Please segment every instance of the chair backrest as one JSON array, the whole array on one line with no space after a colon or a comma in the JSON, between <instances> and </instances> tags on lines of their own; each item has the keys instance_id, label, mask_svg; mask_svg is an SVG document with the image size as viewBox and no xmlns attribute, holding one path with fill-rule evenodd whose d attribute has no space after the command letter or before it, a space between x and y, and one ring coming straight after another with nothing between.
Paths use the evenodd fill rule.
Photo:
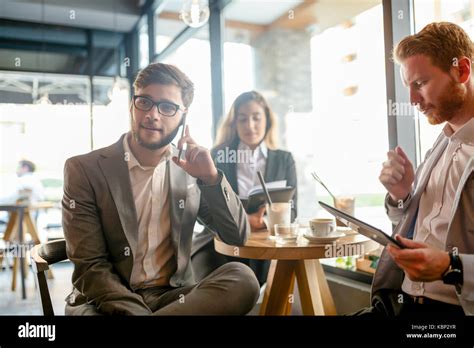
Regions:
<instances>
[{"instance_id":1,"label":"chair backrest","mask_svg":"<svg viewBox=\"0 0 474 348\"><path fill-rule=\"evenodd\" d=\"M49 269L49 265L62 261L67 259L66 248L66 241L62 239L60 240L56 240L43 244L39 244L32 248L31 253L32 264L35 275L35 279L37 283L37 287L41 301L43 313L46 316L54 316L54 312L48 287L45 274L44 272Z\"/></svg>"}]
</instances>

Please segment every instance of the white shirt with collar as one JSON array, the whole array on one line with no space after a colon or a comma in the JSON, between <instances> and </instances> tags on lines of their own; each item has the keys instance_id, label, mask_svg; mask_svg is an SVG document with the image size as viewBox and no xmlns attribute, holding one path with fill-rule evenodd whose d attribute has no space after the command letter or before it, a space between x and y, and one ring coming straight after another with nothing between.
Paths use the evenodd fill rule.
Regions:
<instances>
[{"instance_id":1,"label":"white shirt with collar","mask_svg":"<svg viewBox=\"0 0 474 348\"><path fill-rule=\"evenodd\" d=\"M446 250L446 244L448 228L456 191L465 168L470 158L474 156L474 117L455 132L454 132L449 124L444 125L443 133L449 138L449 143L438 161L433 168L427 185L420 199L419 208L413 239L427 244L442 250ZM403 291L413 296L423 296L447 303L460 305L456 295L454 286L445 284L440 280L429 282L414 282L405 276L402 286Z\"/></svg>"},{"instance_id":2,"label":"white shirt with collar","mask_svg":"<svg viewBox=\"0 0 474 348\"><path fill-rule=\"evenodd\" d=\"M244 152L245 155L236 156L236 158L241 159L241 158L246 159L242 162L237 162L237 177L239 197L247 200L250 189L260 184L257 174L259 170L265 177L265 170L268 154L268 149L264 142L261 142L259 146L252 151L249 146L240 141L236 151L240 152Z\"/></svg>"},{"instance_id":3,"label":"white shirt with collar","mask_svg":"<svg viewBox=\"0 0 474 348\"><path fill-rule=\"evenodd\" d=\"M170 236L171 232L169 197L169 183L168 162L171 156L169 148L156 167L145 167L141 165L133 154L128 143L129 134L123 139L124 152L129 154L128 167L131 185L138 221L138 237L137 248L135 253L130 282L133 289L147 288L157 286L168 286L170 278L176 269L176 261Z\"/></svg>"}]
</instances>

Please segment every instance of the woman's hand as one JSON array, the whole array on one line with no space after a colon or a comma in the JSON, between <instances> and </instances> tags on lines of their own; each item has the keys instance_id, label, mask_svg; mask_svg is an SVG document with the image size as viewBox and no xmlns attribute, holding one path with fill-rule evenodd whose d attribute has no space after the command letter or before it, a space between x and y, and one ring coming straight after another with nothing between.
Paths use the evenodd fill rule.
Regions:
<instances>
[{"instance_id":1,"label":"woman's hand","mask_svg":"<svg viewBox=\"0 0 474 348\"><path fill-rule=\"evenodd\" d=\"M258 211L252 214L248 214L248 219L251 226L251 230L260 230L264 228L266 228L263 217L266 209L264 205L260 207Z\"/></svg>"}]
</instances>

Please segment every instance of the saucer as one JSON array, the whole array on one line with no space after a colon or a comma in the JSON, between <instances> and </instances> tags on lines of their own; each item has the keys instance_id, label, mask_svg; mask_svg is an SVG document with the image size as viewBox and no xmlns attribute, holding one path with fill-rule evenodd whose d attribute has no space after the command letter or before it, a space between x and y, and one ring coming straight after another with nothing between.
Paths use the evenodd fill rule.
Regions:
<instances>
[{"instance_id":1,"label":"saucer","mask_svg":"<svg viewBox=\"0 0 474 348\"><path fill-rule=\"evenodd\" d=\"M351 235L358 234L358 232L353 230L352 228L348 227L339 227L338 225L337 230L337 232L339 232L343 233L347 236Z\"/></svg>"},{"instance_id":2,"label":"saucer","mask_svg":"<svg viewBox=\"0 0 474 348\"><path fill-rule=\"evenodd\" d=\"M321 244L330 243L344 236L345 236L345 234L341 232L336 232L324 237L317 237L310 235L306 233L303 234L304 238L305 238L314 243Z\"/></svg>"},{"instance_id":3,"label":"saucer","mask_svg":"<svg viewBox=\"0 0 474 348\"><path fill-rule=\"evenodd\" d=\"M279 237L275 237L275 241L279 244L281 244L294 243L298 238L298 236L293 236L295 237L289 237L283 238Z\"/></svg>"}]
</instances>

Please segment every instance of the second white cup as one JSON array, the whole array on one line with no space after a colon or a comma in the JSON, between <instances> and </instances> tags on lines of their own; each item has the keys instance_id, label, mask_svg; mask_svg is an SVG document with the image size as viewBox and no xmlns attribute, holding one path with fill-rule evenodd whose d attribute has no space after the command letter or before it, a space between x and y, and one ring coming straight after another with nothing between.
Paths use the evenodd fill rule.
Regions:
<instances>
[{"instance_id":1,"label":"second white cup","mask_svg":"<svg viewBox=\"0 0 474 348\"><path fill-rule=\"evenodd\" d=\"M310 220L310 227L311 235L315 237L326 237L335 232L336 230L336 224L334 219L326 218L318 218Z\"/></svg>"}]
</instances>

